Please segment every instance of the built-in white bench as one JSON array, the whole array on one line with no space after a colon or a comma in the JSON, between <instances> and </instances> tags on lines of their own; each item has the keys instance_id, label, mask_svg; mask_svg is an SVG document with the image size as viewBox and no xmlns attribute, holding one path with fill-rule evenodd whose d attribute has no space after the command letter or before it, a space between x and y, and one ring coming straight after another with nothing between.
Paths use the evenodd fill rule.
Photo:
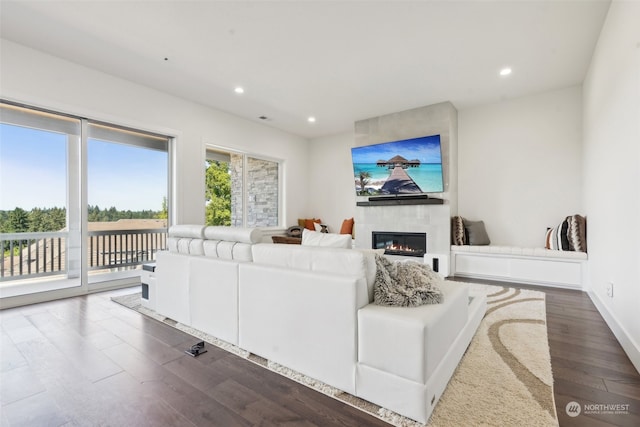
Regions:
<instances>
[{"instance_id":1,"label":"built-in white bench","mask_svg":"<svg viewBox=\"0 0 640 427\"><path fill-rule=\"evenodd\" d=\"M587 253L581 252L550 250L542 248L525 248L505 246L473 246L465 245L461 246L453 245L451 249L451 271L454 276L486 279L579 289L583 289L587 273Z\"/></svg>"}]
</instances>

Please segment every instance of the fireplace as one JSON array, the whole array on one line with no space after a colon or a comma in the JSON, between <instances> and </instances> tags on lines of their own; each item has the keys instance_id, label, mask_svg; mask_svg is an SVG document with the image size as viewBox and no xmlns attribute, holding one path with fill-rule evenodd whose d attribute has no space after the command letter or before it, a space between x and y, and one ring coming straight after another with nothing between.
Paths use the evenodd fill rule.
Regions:
<instances>
[{"instance_id":1,"label":"fireplace","mask_svg":"<svg viewBox=\"0 0 640 427\"><path fill-rule=\"evenodd\" d=\"M372 234L372 249L385 249L385 254L390 255L395 255L421 257L426 253L426 233L402 232L382 232L374 231Z\"/></svg>"}]
</instances>

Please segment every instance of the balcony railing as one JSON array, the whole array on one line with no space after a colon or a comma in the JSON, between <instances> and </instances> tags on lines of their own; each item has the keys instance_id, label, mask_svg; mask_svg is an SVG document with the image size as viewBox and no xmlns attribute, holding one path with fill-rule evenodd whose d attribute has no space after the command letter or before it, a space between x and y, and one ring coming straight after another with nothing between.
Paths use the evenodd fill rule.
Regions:
<instances>
[{"instance_id":1,"label":"balcony railing","mask_svg":"<svg viewBox=\"0 0 640 427\"><path fill-rule=\"evenodd\" d=\"M28 277L35 277L60 274L66 272L66 242L69 232L35 232L31 233L0 233L0 246L3 250L3 261L0 265L0 280L22 279Z\"/></svg>"},{"instance_id":2,"label":"balcony railing","mask_svg":"<svg viewBox=\"0 0 640 427\"><path fill-rule=\"evenodd\" d=\"M124 230L92 231L88 233L88 260L90 270L134 266L154 260L156 251L166 249L166 229L137 229L135 230Z\"/></svg>"},{"instance_id":3,"label":"balcony railing","mask_svg":"<svg viewBox=\"0 0 640 427\"><path fill-rule=\"evenodd\" d=\"M0 281L24 279L55 275L66 274L67 264L67 241L69 233L64 232L4 233L0 233L0 248L3 248L3 260L0 266ZM96 270L133 267L154 260L157 252L166 248L166 228L154 229L92 231L88 232L87 244L86 249L89 270Z\"/></svg>"}]
</instances>

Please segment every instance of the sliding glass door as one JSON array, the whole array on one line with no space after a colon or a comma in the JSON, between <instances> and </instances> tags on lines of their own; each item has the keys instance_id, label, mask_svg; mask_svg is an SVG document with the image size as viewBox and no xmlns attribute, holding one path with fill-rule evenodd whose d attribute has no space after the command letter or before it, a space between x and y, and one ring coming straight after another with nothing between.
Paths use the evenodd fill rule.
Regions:
<instances>
[{"instance_id":1,"label":"sliding glass door","mask_svg":"<svg viewBox=\"0 0 640 427\"><path fill-rule=\"evenodd\" d=\"M142 263L154 260L157 251L164 248L166 242L169 156L168 151L168 138L97 123L90 123L88 127L87 172L88 196L87 221L87 259L90 284L103 281L125 278L137 275Z\"/></svg>"},{"instance_id":2,"label":"sliding glass door","mask_svg":"<svg viewBox=\"0 0 640 427\"><path fill-rule=\"evenodd\" d=\"M21 301L15 304L29 303L44 298L24 299L29 295L53 292L52 298L85 292L108 281L110 286L132 283L137 277L142 264L153 261L157 252L165 248L169 206L170 138L168 137L31 108L2 101L0 105L0 242L3 254L0 270L0 304L17 297Z\"/></svg>"},{"instance_id":3,"label":"sliding glass door","mask_svg":"<svg viewBox=\"0 0 640 427\"><path fill-rule=\"evenodd\" d=\"M4 255L0 267L0 298L9 297L29 293L47 291L81 286L81 250L80 173L80 148L81 120L74 118L2 103L0 114L0 243Z\"/></svg>"}]
</instances>

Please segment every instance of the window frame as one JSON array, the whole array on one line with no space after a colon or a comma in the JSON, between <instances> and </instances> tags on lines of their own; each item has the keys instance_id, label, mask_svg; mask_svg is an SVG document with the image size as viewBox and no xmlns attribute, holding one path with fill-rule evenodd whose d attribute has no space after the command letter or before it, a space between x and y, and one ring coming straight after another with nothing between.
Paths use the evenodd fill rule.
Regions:
<instances>
[{"instance_id":1,"label":"window frame","mask_svg":"<svg viewBox=\"0 0 640 427\"><path fill-rule=\"evenodd\" d=\"M277 224L270 226L261 226L255 227L263 230L278 229L282 228L285 223L284 206L284 188L283 184L284 170L284 160L270 156L259 154L254 152L241 150L213 144L205 143L203 153L203 164L210 159L209 152L220 152L242 156L242 225L231 225L228 227L248 227L247 208L249 203L247 190L248 174L248 158L272 162L278 164L277 207ZM203 168L203 193L206 192L206 180L204 175L207 171Z\"/></svg>"}]
</instances>

